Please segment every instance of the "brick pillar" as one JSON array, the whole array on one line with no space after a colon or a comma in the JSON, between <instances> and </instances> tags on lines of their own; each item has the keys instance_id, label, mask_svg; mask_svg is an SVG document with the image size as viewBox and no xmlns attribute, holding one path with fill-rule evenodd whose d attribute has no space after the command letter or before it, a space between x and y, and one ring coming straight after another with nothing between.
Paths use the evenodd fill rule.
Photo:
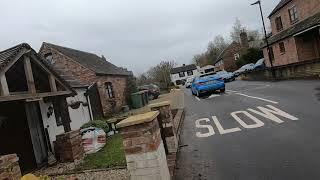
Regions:
<instances>
[{"instance_id":1,"label":"brick pillar","mask_svg":"<svg viewBox=\"0 0 320 180\"><path fill-rule=\"evenodd\" d=\"M169 154L177 152L178 144L176 132L174 125L173 117L170 106L170 102L168 101L163 101L163 102L151 104L149 106L152 112L153 111L159 111L160 113L158 117L158 121L161 123L162 123L165 141L167 144L167 146Z\"/></svg>"},{"instance_id":2,"label":"brick pillar","mask_svg":"<svg viewBox=\"0 0 320 180\"><path fill-rule=\"evenodd\" d=\"M8 155L0 156L0 179L3 180L20 180L21 176L21 173L19 163L18 164L19 159L16 154L10 154Z\"/></svg>"},{"instance_id":3,"label":"brick pillar","mask_svg":"<svg viewBox=\"0 0 320 180\"><path fill-rule=\"evenodd\" d=\"M55 148L55 152L58 160L59 159L62 162L73 162L79 160L81 160L84 156L84 148L83 148L81 135L79 130L74 130L76 131L72 131L58 135L56 136L56 140L54 144Z\"/></svg>"},{"instance_id":4,"label":"brick pillar","mask_svg":"<svg viewBox=\"0 0 320 180\"><path fill-rule=\"evenodd\" d=\"M166 156L163 144L161 137L159 125L157 119L158 114L159 116L159 111L153 111L147 113L129 117L116 125L122 135L126 158L127 163L127 167L130 173L131 180L170 180L170 176L168 168Z\"/></svg>"}]
</instances>

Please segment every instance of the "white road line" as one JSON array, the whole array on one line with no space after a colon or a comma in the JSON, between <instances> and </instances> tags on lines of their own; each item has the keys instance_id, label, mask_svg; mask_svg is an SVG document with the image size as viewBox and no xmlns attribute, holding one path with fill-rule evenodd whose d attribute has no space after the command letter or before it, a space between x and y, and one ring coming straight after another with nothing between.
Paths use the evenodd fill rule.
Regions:
<instances>
[{"instance_id":1,"label":"white road line","mask_svg":"<svg viewBox=\"0 0 320 180\"><path fill-rule=\"evenodd\" d=\"M195 98L196 100L201 101L201 99L200 98L196 96Z\"/></svg>"},{"instance_id":2,"label":"white road line","mask_svg":"<svg viewBox=\"0 0 320 180\"><path fill-rule=\"evenodd\" d=\"M211 98L219 97L221 95L213 94L209 96L208 99L213 99Z\"/></svg>"},{"instance_id":3,"label":"white road line","mask_svg":"<svg viewBox=\"0 0 320 180\"><path fill-rule=\"evenodd\" d=\"M225 91L229 92L238 93L238 91L228 90Z\"/></svg>"},{"instance_id":4,"label":"white road line","mask_svg":"<svg viewBox=\"0 0 320 180\"><path fill-rule=\"evenodd\" d=\"M256 99L257 99L268 102L275 104L277 104L279 103L271 100L270 100L258 97L250 96L245 94L239 93L237 93L235 94L239 95L251 98Z\"/></svg>"}]
</instances>

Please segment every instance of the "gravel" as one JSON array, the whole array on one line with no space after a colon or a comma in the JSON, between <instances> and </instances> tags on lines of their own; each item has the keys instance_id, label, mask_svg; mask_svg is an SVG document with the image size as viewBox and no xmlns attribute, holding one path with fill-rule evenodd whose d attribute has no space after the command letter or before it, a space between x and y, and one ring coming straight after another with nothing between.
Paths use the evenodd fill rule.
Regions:
<instances>
[{"instance_id":1,"label":"gravel","mask_svg":"<svg viewBox=\"0 0 320 180\"><path fill-rule=\"evenodd\" d=\"M52 177L53 180L127 180L130 178L126 169L117 169L115 170L104 170L87 172L75 174L63 175Z\"/></svg>"}]
</instances>

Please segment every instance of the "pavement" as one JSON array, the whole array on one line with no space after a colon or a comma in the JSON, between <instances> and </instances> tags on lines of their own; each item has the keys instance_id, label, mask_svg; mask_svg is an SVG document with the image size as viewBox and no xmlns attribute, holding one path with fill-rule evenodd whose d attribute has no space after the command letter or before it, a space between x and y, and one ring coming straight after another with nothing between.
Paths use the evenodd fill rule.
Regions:
<instances>
[{"instance_id":1,"label":"pavement","mask_svg":"<svg viewBox=\"0 0 320 180\"><path fill-rule=\"evenodd\" d=\"M185 96L186 117L183 124L176 173L176 180L198 179L203 180L282 180L320 179L320 81L304 80L295 81L270 82L254 81L234 81L226 85L227 92L223 94L215 94L202 98L195 98L188 89L183 89Z\"/></svg>"},{"instance_id":2,"label":"pavement","mask_svg":"<svg viewBox=\"0 0 320 180\"><path fill-rule=\"evenodd\" d=\"M171 109L179 109L184 108L184 97L185 95L183 90L178 89L174 89L169 92L170 93L162 94L158 97L160 98L150 101L149 100L149 104L160 103L165 101L169 101L171 106ZM143 107L138 109L134 109L130 110L129 114L132 115L136 115L148 112L150 111L150 107L149 106L145 106Z\"/></svg>"}]
</instances>

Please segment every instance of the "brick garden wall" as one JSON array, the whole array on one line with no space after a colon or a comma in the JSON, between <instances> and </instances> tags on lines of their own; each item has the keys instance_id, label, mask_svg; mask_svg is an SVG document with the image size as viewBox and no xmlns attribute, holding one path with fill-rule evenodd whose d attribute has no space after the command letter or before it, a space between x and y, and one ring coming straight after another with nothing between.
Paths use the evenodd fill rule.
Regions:
<instances>
[{"instance_id":1,"label":"brick garden wall","mask_svg":"<svg viewBox=\"0 0 320 180\"><path fill-rule=\"evenodd\" d=\"M21 176L21 173L18 161L19 159L16 154L10 154L8 155L0 156L0 179L3 180L20 180Z\"/></svg>"}]
</instances>

